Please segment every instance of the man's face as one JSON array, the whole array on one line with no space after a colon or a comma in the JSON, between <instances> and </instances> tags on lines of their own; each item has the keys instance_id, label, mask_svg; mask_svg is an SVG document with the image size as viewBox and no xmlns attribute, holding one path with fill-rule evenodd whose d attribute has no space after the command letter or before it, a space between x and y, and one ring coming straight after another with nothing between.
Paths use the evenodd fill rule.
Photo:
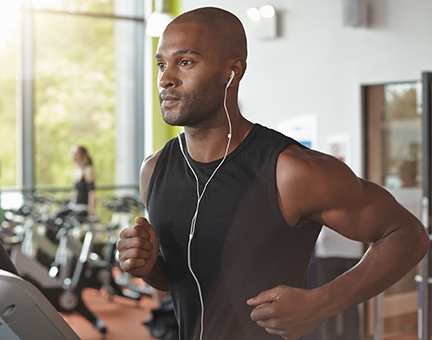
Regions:
<instances>
[{"instance_id":1,"label":"man's face","mask_svg":"<svg viewBox=\"0 0 432 340\"><path fill-rule=\"evenodd\" d=\"M159 97L164 121L169 124L192 127L211 127L211 123L217 116L219 111L223 110L224 83L222 79L222 74L219 55L217 50L212 44L211 38L206 27L194 24L183 23L169 26L160 40L156 56L159 69L158 80Z\"/></svg>"}]
</instances>

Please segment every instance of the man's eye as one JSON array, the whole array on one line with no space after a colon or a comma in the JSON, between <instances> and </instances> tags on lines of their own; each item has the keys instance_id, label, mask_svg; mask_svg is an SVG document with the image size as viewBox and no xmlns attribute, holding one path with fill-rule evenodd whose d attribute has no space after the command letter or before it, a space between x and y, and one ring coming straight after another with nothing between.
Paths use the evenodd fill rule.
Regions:
<instances>
[{"instance_id":1,"label":"man's eye","mask_svg":"<svg viewBox=\"0 0 432 340\"><path fill-rule=\"evenodd\" d=\"M165 66L165 64L161 62L158 62L157 65L159 69L163 69Z\"/></svg>"},{"instance_id":2,"label":"man's eye","mask_svg":"<svg viewBox=\"0 0 432 340\"><path fill-rule=\"evenodd\" d=\"M188 60L182 60L181 63L182 66L187 66L191 64L192 64L192 62Z\"/></svg>"}]
</instances>

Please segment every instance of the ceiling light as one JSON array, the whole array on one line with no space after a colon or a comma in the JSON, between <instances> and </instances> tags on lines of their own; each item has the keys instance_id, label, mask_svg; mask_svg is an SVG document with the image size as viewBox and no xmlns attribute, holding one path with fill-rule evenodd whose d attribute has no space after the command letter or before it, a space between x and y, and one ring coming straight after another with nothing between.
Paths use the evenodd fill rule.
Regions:
<instances>
[{"instance_id":1,"label":"ceiling light","mask_svg":"<svg viewBox=\"0 0 432 340\"><path fill-rule=\"evenodd\" d=\"M265 5L261 7L260 7L259 11L261 16L264 18L270 18L274 17L276 13L274 7L271 5Z\"/></svg>"},{"instance_id":2,"label":"ceiling light","mask_svg":"<svg viewBox=\"0 0 432 340\"><path fill-rule=\"evenodd\" d=\"M251 25L255 35L258 39L265 40L272 39L277 37L277 14L274 7L271 5L264 5L259 8L254 7L247 9L247 15L251 20Z\"/></svg>"},{"instance_id":3,"label":"ceiling light","mask_svg":"<svg viewBox=\"0 0 432 340\"><path fill-rule=\"evenodd\" d=\"M247 14L250 19L254 21L261 19L261 14L258 8L252 7L247 10Z\"/></svg>"},{"instance_id":4,"label":"ceiling light","mask_svg":"<svg viewBox=\"0 0 432 340\"><path fill-rule=\"evenodd\" d=\"M156 0L155 5L155 10L150 16L147 21L146 30L146 34L153 37L160 37L168 24L173 20L173 16L168 10L166 5L167 1L163 0Z\"/></svg>"}]
</instances>

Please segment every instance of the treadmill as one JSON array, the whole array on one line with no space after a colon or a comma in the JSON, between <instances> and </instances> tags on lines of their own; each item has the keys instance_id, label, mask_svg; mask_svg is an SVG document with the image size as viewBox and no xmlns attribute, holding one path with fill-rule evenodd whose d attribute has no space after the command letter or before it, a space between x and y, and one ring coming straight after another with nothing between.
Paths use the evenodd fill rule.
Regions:
<instances>
[{"instance_id":1,"label":"treadmill","mask_svg":"<svg viewBox=\"0 0 432 340\"><path fill-rule=\"evenodd\" d=\"M3 244L0 239L0 340L26 340L45 339L68 340L81 340L53 306L39 290L34 285L20 277Z\"/></svg>"}]
</instances>

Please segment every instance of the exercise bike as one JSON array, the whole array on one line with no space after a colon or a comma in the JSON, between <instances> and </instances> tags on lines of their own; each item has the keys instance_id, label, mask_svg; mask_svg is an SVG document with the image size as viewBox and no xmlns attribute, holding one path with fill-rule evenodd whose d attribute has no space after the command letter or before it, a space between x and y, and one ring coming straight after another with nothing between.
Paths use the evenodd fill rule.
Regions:
<instances>
[{"instance_id":1,"label":"exercise bike","mask_svg":"<svg viewBox=\"0 0 432 340\"><path fill-rule=\"evenodd\" d=\"M57 234L59 241L59 246L57 250L55 260L51 265L49 271L49 277L56 278L63 280L70 276L70 270L74 267L76 260L81 248L81 242L73 236L74 232L74 228L83 228L82 224L74 218L64 218ZM108 297L111 301L115 295L119 296L137 301L141 300L141 294L126 287L119 285L114 278L113 273L114 264L102 258L94 252L92 247L92 251L88 260L88 268L86 272L86 287L93 288L100 290L102 287L108 293ZM118 229L118 225L95 225L93 221L85 223L87 232L96 235L102 233L102 234L111 233Z\"/></svg>"},{"instance_id":2,"label":"exercise bike","mask_svg":"<svg viewBox=\"0 0 432 340\"><path fill-rule=\"evenodd\" d=\"M111 211L112 213L110 224L118 225L119 227L118 231L130 226L131 219L133 210L139 213L142 213L144 209L144 205L142 204L141 199L131 196L122 196L120 197L108 197L106 201L101 205L106 209ZM117 268L119 273L115 278L115 282L121 287L125 287L134 294L138 294L148 296L152 296L152 288L147 285L138 285L133 283L133 279L128 273L121 271L118 262L116 243L118 239L118 232L116 235L112 235L106 244L104 260L112 265L112 266Z\"/></svg>"},{"instance_id":3,"label":"exercise bike","mask_svg":"<svg viewBox=\"0 0 432 340\"><path fill-rule=\"evenodd\" d=\"M49 268L49 276L62 282L71 276L82 247L82 242L79 238L83 231L89 231L98 235L113 235L120 227L120 223L111 223L107 225L101 225L97 218L83 218L79 216L56 213L52 205L63 207L67 201L60 201L51 197L34 195L28 195L22 207L13 213L24 221L19 233L19 240L22 240L21 252L29 258L35 258L45 266ZM93 242L92 251L88 260L89 266L87 270L85 286L97 289L105 288L110 300L116 295L139 301L142 293L129 288L120 287L113 278L112 270L114 266L112 262L102 259L93 251L94 245ZM44 256L44 262L40 261L39 253L45 253L47 249L51 249L56 248L50 251L50 257ZM38 276L38 281L42 282L46 279L43 274ZM41 228L45 231L44 236L35 230ZM40 271L34 271L32 275L37 275ZM43 204L36 209L36 203Z\"/></svg>"},{"instance_id":4,"label":"exercise bike","mask_svg":"<svg viewBox=\"0 0 432 340\"><path fill-rule=\"evenodd\" d=\"M49 276L46 268L36 260L21 253L21 242L10 245L11 249L10 257L17 269L20 276L27 281L33 283L59 312L68 313L75 311L81 314L103 334L107 332L106 326L102 319L95 315L86 305L83 299L82 294L84 288L89 287L86 283L90 257L94 234L88 231L85 236L83 244L73 272L68 276L64 278L54 278Z\"/></svg>"},{"instance_id":5,"label":"exercise bike","mask_svg":"<svg viewBox=\"0 0 432 340\"><path fill-rule=\"evenodd\" d=\"M35 210L33 205L27 202L21 208L14 212L19 216L24 217L23 226L8 230L7 234L9 241L6 245L9 249L12 261L16 267L20 276L27 281L33 283L59 312L69 313L75 311L79 313L95 326L102 334L107 332L105 324L102 320L89 310L82 298L82 292L84 288L88 287L88 277L92 272L91 261L90 257L94 238L94 234L90 231L86 233L83 243L75 247L74 251L77 255L73 262L69 256L70 250L65 248L69 245L66 241L59 242L61 243L56 249L55 256L62 258L63 262L61 275L57 277L49 275L47 266L42 263L34 256L37 252L33 238L35 234L33 231L34 226L44 223ZM9 234L15 231L16 233L15 238ZM61 239L66 240L66 235ZM60 254L66 254L66 256L58 255Z\"/></svg>"}]
</instances>

